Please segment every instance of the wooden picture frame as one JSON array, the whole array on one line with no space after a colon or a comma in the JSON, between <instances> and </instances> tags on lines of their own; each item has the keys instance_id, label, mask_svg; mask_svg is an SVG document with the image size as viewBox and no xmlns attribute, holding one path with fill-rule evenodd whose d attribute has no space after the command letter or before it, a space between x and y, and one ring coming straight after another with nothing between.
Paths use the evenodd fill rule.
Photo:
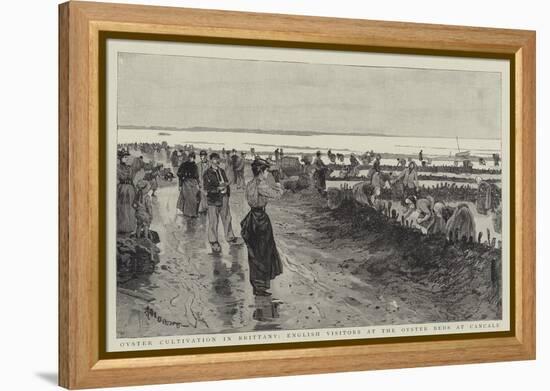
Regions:
<instances>
[{"instance_id":1,"label":"wooden picture frame","mask_svg":"<svg viewBox=\"0 0 550 391\"><path fill-rule=\"evenodd\" d=\"M71 2L59 5L59 367L59 385L70 389L302 374L533 359L535 354L535 32L531 31L282 15L80 2ZM101 133L105 99L100 80L104 75L100 65L105 54L102 42L107 34L133 34L137 37L157 37L168 40L233 41L252 45L326 48L341 50L408 53L509 59L513 65L512 80L512 141L514 149L512 193L514 211L512 257L513 313L512 332L497 337L480 333L474 338L431 338L403 339L359 344L345 343L209 350L176 355L158 352L147 357L106 355L102 351L105 317L101 310L105 295L101 279L105 271L102 265L104 209L103 185L104 151Z\"/></svg>"}]
</instances>

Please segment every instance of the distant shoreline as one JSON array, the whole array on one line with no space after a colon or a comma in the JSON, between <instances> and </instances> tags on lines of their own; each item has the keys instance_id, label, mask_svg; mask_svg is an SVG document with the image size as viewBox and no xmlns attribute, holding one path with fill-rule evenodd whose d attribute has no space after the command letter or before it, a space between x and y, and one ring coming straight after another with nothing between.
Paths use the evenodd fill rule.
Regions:
<instances>
[{"instance_id":1,"label":"distant shoreline","mask_svg":"<svg viewBox=\"0 0 550 391\"><path fill-rule=\"evenodd\" d=\"M419 138L430 138L453 139L455 137L446 137L434 135L427 136L405 135L374 133L344 132L339 133L318 131L277 130L263 129L248 129L226 128L219 128L197 127L185 128L166 126L148 126L126 125L119 125L116 130L147 130L159 132L167 131L203 132L236 133L248 133L261 134L284 135L307 136L331 135L332 136L360 136L383 137L393 137L400 138L404 137ZM493 138L474 138L481 140L500 140ZM473 138L463 137L466 139L471 139Z\"/></svg>"}]
</instances>

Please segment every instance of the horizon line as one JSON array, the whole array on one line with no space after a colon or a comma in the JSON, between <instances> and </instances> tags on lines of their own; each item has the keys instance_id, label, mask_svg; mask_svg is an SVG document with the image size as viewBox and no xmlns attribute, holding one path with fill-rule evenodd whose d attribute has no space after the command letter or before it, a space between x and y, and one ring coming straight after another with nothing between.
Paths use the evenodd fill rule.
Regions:
<instances>
[{"instance_id":1,"label":"horizon line","mask_svg":"<svg viewBox=\"0 0 550 391\"><path fill-rule=\"evenodd\" d=\"M387 137L406 137L429 138L438 138L453 139L460 136L417 135L408 135L388 134L373 132L364 133L356 132L332 132L322 131L300 130L261 129L239 128L223 128L202 126L186 127L168 126L140 125L117 125L117 130L143 130L166 131L208 132L213 132L228 133L232 132L239 133L262 133L280 135L290 135L307 136L324 135L347 136L364 136ZM461 137L466 139L493 140L501 140L501 138L482 137Z\"/></svg>"}]
</instances>

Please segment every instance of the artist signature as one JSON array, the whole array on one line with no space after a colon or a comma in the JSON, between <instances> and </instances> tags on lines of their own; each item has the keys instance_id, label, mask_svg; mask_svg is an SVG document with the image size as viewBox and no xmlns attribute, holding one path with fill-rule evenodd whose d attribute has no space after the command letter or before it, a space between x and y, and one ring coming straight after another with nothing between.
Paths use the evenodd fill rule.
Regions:
<instances>
[{"instance_id":1,"label":"artist signature","mask_svg":"<svg viewBox=\"0 0 550 391\"><path fill-rule=\"evenodd\" d=\"M159 323L169 326L173 326L177 328L189 327L189 325L181 323L181 322L169 320L157 314L155 310L154 310L149 306L147 306L144 311L146 316L148 320L154 319L155 320Z\"/></svg>"}]
</instances>

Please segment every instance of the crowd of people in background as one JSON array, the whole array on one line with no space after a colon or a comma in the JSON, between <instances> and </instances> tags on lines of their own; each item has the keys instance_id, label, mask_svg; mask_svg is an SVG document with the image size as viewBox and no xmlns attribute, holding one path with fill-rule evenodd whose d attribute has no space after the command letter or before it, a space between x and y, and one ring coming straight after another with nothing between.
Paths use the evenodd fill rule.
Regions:
<instances>
[{"instance_id":1,"label":"crowd of people in background","mask_svg":"<svg viewBox=\"0 0 550 391\"><path fill-rule=\"evenodd\" d=\"M419 178L419 165L411 158L398 158L396 166L386 165L382 171L381 155L371 151L359 156L350 153L349 165L343 165L339 156L329 149L327 153L330 163L326 164L322 159L323 155L321 151L317 151L316 156L312 163L315 187L321 194L326 194L326 176L334 169L339 171L339 179L346 179L352 176L362 180L346 184L339 189L331 188L331 196L328 201L329 207L334 208L344 199L352 199L354 203L377 209L386 205L382 200L399 200L403 210L402 216L406 221L415 211L417 216L414 221L416 225L424 228L427 234L448 234L452 231L453 235L469 239L476 236L474 210L480 215L491 215L495 232L500 232L501 200L501 190L496 184L477 176L474 184L467 183L462 185L443 183L432 186L421 185ZM418 161L424 172L428 164L424 151L420 150L418 154ZM303 163L308 167L309 159L302 158ZM495 166L498 165L498 154L495 158ZM459 202L457 206L452 206L455 202ZM348 192L348 196L340 191Z\"/></svg>"}]
</instances>

